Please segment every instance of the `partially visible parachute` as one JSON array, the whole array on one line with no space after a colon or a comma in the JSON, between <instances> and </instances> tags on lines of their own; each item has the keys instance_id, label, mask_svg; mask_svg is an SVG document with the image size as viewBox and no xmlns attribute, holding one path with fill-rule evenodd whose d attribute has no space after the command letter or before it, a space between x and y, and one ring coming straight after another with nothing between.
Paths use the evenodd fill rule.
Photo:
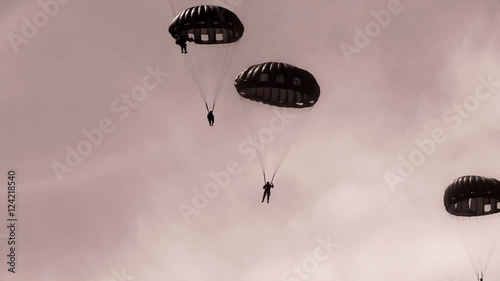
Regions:
<instances>
[{"instance_id":1,"label":"partially visible parachute","mask_svg":"<svg viewBox=\"0 0 500 281\"><path fill-rule=\"evenodd\" d=\"M478 280L482 280L484 276L489 260L497 242L500 231L500 182L493 178L489 178L478 176L468 175L457 179L447 187L444 196L444 205L446 210L454 220L456 228L460 235L465 249L468 255L476 274Z\"/></svg>"},{"instance_id":2,"label":"partially visible parachute","mask_svg":"<svg viewBox=\"0 0 500 281\"><path fill-rule=\"evenodd\" d=\"M314 76L307 71L286 63L276 62L268 62L251 66L239 74L235 80L235 86L247 114L249 127L255 141L255 146L261 165L264 178L264 182L268 181L272 182L290 147L307 118L309 112L319 99L320 93L320 88Z\"/></svg>"},{"instance_id":3,"label":"partially visible parachute","mask_svg":"<svg viewBox=\"0 0 500 281\"><path fill-rule=\"evenodd\" d=\"M174 39L180 36L191 39L192 43L188 43L187 54L182 54L204 101L208 112L213 110L225 76L227 71L228 66L232 60L237 43L242 38L244 31L244 26L237 16L229 10L222 7L216 6L202 5L204 6L195 6L184 10L175 17L169 27L169 32Z\"/></svg>"}]
</instances>

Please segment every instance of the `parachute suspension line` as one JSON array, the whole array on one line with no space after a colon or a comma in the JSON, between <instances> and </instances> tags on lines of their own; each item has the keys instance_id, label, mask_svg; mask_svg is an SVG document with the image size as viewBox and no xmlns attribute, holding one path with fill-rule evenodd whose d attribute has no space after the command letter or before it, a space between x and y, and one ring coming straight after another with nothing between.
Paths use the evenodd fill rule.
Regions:
<instances>
[{"instance_id":1,"label":"parachute suspension line","mask_svg":"<svg viewBox=\"0 0 500 281\"><path fill-rule=\"evenodd\" d=\"M188 54L182 54L200 94L207 106L212 108L213 111L225 77L235 52L238 42L221 44L199 44L187 42ZM169 0L175 14L179 5L179 4L176 0Z\"/></svg>"},{"instance_id":2,"label":"parachute suspension line","mask_svg":"<svg viewBox=\"0 0 500 281\"><path fill-rule=\"evenodd\" d=\"M282 163L285 156L290 148L290 145L293 141L293 137L295 136L287 136L283 138L282 138L280 143L280 147L284 148L282 152L281 152L279 156L276 168L273 174L271 183L273 182L274 178ZM291 124L288 124L288 126L291 126Z\"/></svg>"},{"instance_id":3,"label":"parachute suspension line","mask_svg":"<svg viewBox=\"0 0 500 281\"><path fill-rule=\"evenodd\" d=\"M195 60L195 70L198 74L196 78L200 86L199 89L200 92L206 104L207 102L207 97L205 96L206 92L206 84L207 86L206 79L207 79L205 74L204 76L203 70L205 66L203 59L207 59L203 55L202 51L204 46L196 44L193 44L194 52L189 51L189 57L194 56Z\"/></svg>"},{"instance_id":4,"label":"parachute suspension line","mask_svg":"<svg viewBox=\"0 0 500 281\"><path fill-rule=\"evenodd\" d=\"M187 60L185 57L185 60L188 64L189 71L191 72L193 79L201 94L201 89L202 89L199 79L200 81L200 78L199 67L196 67L196 66L191 55L187 55ZM204 99L203 95L202 96ZM185 53L184 55L186 55Z\"/></svg>"},{"instance_id":5,"label":"parachute suspension line","mask_svg":"<svg viewBox=\"0 0 500 281\"><path fill-rule=\"evenodd\" d=\"M244 114L248 124L250 133L250 138L255 138L256 136L252 133L256 131L256 126L252 121L250 117L249 110L247 107L247 103L249 103L249 101L244 98L240 96L241 106L242 106L244 111L245 111L245 114ZM266 183L265 166L264 160L260 149L259 144L254 142L255 146L254 147L257 153L257 156L259 160L264 178L264 183Z\"/></svg>"},{"instance_id":6,"label":"parachute suspension line","mask_svg":"<svg viewBox=\"0 0 500 281\"><path fill-rule=\"evenodd\" d=\"M283 138L283 139L280 143L280 147L284 148L282 152L280 154L278 159L277 160L277 164L276 169L275 169L273 174L272 179L273 180L283 161L283 160L288 152L292 143L294 139L294 136L290 136Z\"/></svg>"},{"instance_id":7,"label":"parachute suspension line","mask_svg":"<svg viewBox=\"0 0 500 281\"><path fill-rule=\"evenodd\" d=\"M223 70L225 69L215 68L219 70L216 84L212 86L213 96L212 110L213 112L218 95L220 91L220 83L222 79L221 78L221 72L225 71ZM213 57L219 52L218 50L220 46L218 45L213 46L213 47L211 56Z\"/></svg>"},{"instance_id":8,"label":"parachute suspension line","mask_svg":"<svg viewBox=\"0 0 500 281\"><path fill-rule=\"evenodd\" d=\"M278 170L276 170L273 175L270 183L272 184L275 176L276 175L276 171Z\"/></svg>"},{"instance_id":9,"label":"parachute suspension line","mask_svg":"<svg viewBox=\"0 0 500 281\"><path fill-rule=\"evenodd\" d=\"M484 224L486 225L487 229L492 230L490 229L494 230L492 232L496 233L497 238L499 233L499 229L494 227L498 222L498 219L495 223L495 217L491 217L486 219L484 217L483 220ZM484 268L480 270L481 277L481 281L484 277L484 273L486 270L489 264L493 250L490 250L487 257L485 261ZM498 239L498 238L497 239L491 240L491 249L494 249L497 243Z\"/></svg>"},{"instance_id":10,"label":"parachute suspension line","mask_svg":"<svg viewBox=\"0 0 500 281\"><path fill-rule=\"evenodd\" d=\"M498 237L499 231L499 227L495 228L495 227L498 223L498 216L493 215L492 217L488 217L488 218L485 217L481 218L482 222L482 223L486 229L490 230L492 233L496 233L493 237ZM491 249L488 254L485 260L484 259L484 264L482 269L480 269L481 279L484 278L484 274L486 270L488 267L491 256L496 245L498 240L498 238L490 238L491 239L486 239L490 241ZM470 219L469 222L471 221Z\"/></svg>"},{"instance_id":11,"label":"parachute suspension line","mask_svg":"<svg viewBox=\"0 0 500 281\"><path fill-rule=\"evenodd\" d=\"M286 148L281 152L281 153L277 161L279 161L276 163L278 163L272 177L271 184L273 181L275 176L279 169L282 164L285 157L291 147L291 145L293 142L296 136L290 135L286 137L280 142L280 147ZM298 132L295 134L298 135Z\"/></svg>"},{"instance_id":12,"label":"parachute suspension line","mask_svg":"<svg viewBox=\"0 0 500 281\"><path fill-rule=\"evenodd\" d=\"M223 67L221 70L220 64L217 60L217 62L213 61L214 65L212 71L218 70L217 75L215 78L215 81L212 81L211 89L213 96L213 98L212 111L213 109L219 93L220 91L220 87L222 79L221 77L224 70ZM224 57L224 50L222 45L214 45L212 49L211 50L211 54L210 54L212 58L215 58L221 52L220 48L221 49Z\"/></svg>"},{"instance_id":13,"label":"parachute suspension line","mask_svg":"<svg viewBox=\"0 0 500 281\"><path fill-rule=\"evenodd\" d=\"M194 51L188 52L186 60L190 71L201 95L207 105L211 102L212 110L215 106L216 100L220 91L225 74L227 71L227 67L230 57L227 52L235 47L231 45L227 46L226 44L215 45L211 45L189 44L193 46L188 48Z\"/></svg>"},{"instance_id":14,"label":"parachute suspension line","mask_svg":"<svg viewBox=\"0 0 500 281\"><path fill-rule=\"evenodd\" d=\"M208 111L208 103L203 93L203 89L202 84L203 86L200 68L201 69L199 60L199 56L193 55L196 57L193 61L193 58L190 53L186 54L182 54L187 57L185 57L185 61L187 62L189 71L191 72L193 79L198 89L198 91L203 100L206 105ZM192 44L194 49L195 47L196 49L196 44Z\"/></svg>"},{"instance_id":15,"label":"parachute suspension line","mask_svg":"<svg viewBox=\"0 0 500 281\"><path fill-rule=\"evenodd\" d=\"M266 147L264 145L260 144L258 132L257 127L258 125L251 120L250 119L250 114L246 114L247 118L248 124L251 124L252 138L254 139L255 147L262 171L265 178L266 168L267 164L265 151ZM264 104L258 104L259 108L260 109L262 114L262 108L266 107L265 106ZM249 101L245 99L245 102L249 103ZM267 179L266 178L265 183L267 183ZM245 107L246 110L250 110L248 109ZM243 99L245 98L240 97Z\"/></svg>"},{"instance_id":16,"label":"parachute suspension line","mask_svg":"<svg viewBox=\"0 0 500 281\"><path fill-rule=\"evenodd\" d=\"M215 95L211 86L209 82L211 77L208 75L215 71L212 66L210 62L214 55L214 46L210 45L196 45L197 49L196 52L196 56L198 64L198 69L200 73L201 81L202 86L200 90L207 104L209 103L211 98L215 101Z\"/></svg>"},{"instance_id":17,"label":"parachute suspension line","mask_svg":"<svg viewBox=\"0 0 500 281\"><path fill-rule=\"evenodd\" d=\"M207 111L208 113L209 111L208 105L205 100L205 104Z\"/></svg>"},{"instance_id":18,"label":"parachute suspension line","mask_svg":"<svg viewBox=\"0 0 500 281\"><path fill-rule=\"evenodd\" d=\"M213 93L213 100L212 111L214 110L217 99L220 93L230 64L234 55L234 52L237 47L238 41L233 43L229 43L217 45L213 47L211 56L214 57L220 54L222 56L221 65L219 60L218 62L217 69L219 71L212 89Z\"/></svg>"},{"instance_id":19,"label":"parachute suspension line","mask_svg":"<svg viewBox=\"0 0 500 281\"><path fill-rule=\"evenodd\" d=\"M284 148L279 155L277 161L277 165L273 175L273 179L281 166L292 145L296 138L299 134L303 127L303 125L307 120L311 108L302 108L304 109L295 110L295 116L300 120L296 120L294 125L290 123L286 126L295 126L289 132L287 136L281 138L280 145L279 147L283 147ZM286 132L281 132L284 133Z\"/></svg>"},{"instance_id":20,"label":"parachute suspension line","mask_svg":"<svg viewBox=\"0 0 500 281\"><path fill-rule=\"evenodd\" d=\"M454 223L466 252L479 280L484 277L484 274L488 266L492 253L492 249L494 249L497 243L497 239L496 238L500 232L500 228L497 220L499 214L491 215L492 217L487 216L479 217L457 217L449 214L453 219ZM470 244L472 240L477 240L479 239L483 239L483 245L474 245ZM485 237L485 233L491 233Z\"/></svg>"}]
</instances>

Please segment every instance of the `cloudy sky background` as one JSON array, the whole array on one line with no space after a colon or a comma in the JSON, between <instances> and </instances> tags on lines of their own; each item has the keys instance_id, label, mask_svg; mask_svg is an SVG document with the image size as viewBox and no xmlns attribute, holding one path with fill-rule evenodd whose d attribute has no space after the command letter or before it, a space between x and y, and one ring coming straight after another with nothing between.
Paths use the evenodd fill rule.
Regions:
<instances>
[{"instance_id":1,"label":"cloudy sky background","mask_svg":"<svg viewBox=\"0 0 500 281\"><path fill-rule=\"evenodd\" d=\"M236 12L246 27L217 104L215 127L208 127L203 104L179 51L167 31L172 15L168 0L119 1L75 0L61 6L58 14L16 53L7 36L11 32L21 35L22 17L30 18L41 9L37 1L0 1L0 125L1 131L0 166L2 183L9 168L18 171L18 274L7 273L5 227L0 227L1 280L45 281L72 280L91 281L110 280L121 269L139 281L180 280L282 280L282 274L312 255L320 237L341 245L307 280L377 281L382 280L475 280L473 271L442 203L443 191L452 180L468 173L500 178L498 142L500 135L498 120L499 91L494 93L456 130L443 120L443 113L474 93L480 75L500 79L499 1L401 1L402 10L349 64L338 45L342 42L352 44L356 29L374 19L369 11L387 9L388 0L340 1L234 1L224 6ZM284 61L311 71L322 88L321 97L278 172L270 205L261 205L261 169L257 159L249 163L236 149L249 135L246 119L231 81L247 66L268 61ZM208 173L222 171L231 160L239 163L243 171L187 225L179 210L180 203L191 204L194 188L200 189L211 180ZM102 118L110 118L116 128L60 183L50 165L55 161L64 163L67 145L74 148L84 137L81 130L97 129ZM398 168L400 155L406 157L417 148L413 141L429 137L435 128L442 128L447 138L421 166L392 192L383 175ZM158 66L170 75L123 121L110 108L111 102L141 83L147 68ZM494 250L486 278L500 278L500 250ZM0 217L7 217L5 186L0 197Z\"/></svg>"}]
</instances>

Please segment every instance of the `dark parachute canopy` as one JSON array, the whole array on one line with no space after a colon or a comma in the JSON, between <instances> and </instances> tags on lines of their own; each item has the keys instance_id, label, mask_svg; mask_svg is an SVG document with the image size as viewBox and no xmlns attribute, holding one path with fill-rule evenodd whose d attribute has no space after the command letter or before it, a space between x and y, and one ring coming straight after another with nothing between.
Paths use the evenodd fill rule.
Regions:
<instances>
[{"instance_id":1,"label":"dark parachute canopy","mask_svg":"<svg viewBox=\"0 0 500 281\"><path fill-rule=\"evenodd\" d=\"M173 38L184 36L194 39L193 43L200 44L220 44L233 43L237 41L243 36L244 30L243 24L235 14L229 10L219 6L203 5L189 8L185 10L176 16L169 27L169 32Z\"/></svg>"},{"instance_id":2,"label":"dark parachute canopy","mask_svg":"<svg viewBox=\"0 0 500 281\"><path fill-rule=\"evenodd\" d=\"M481 216L498 213L500 211L497 207L498 202L500 202L500 182L493 178L489 178L478 176L468 175L457 179L447 187L444 196L444 205L448 213L452 215L468 217L475 216Z\"/></svg>"},{"instance_id":3,"label":"dark parachute canopy","mask_svg":"<svg viewBox=\"0 0 500 281\"><path fill-rule=\"evenodd\" d=\"M268 62L251 66L238 75L235 81L235 86L241 97L251 100L274 106L300 108L311 107L318 101L320 94L320 88L316 80L312 74L307 71L286 63L276 62Z\"/></svg>"},{"instance_id":4,"label":"dark parachute canopy","mask_svg":"<svg viewBox=\"0 0 500 281\"><path fill-rule=\"evenodd\" d=\"M444 195L444 205L446 210L453 220L455 227L461 238L463 246L467 253L476 274L477 280L483 280L487 266L493 250L497 242L500 231L500 191L500 182L493 178L472 175L468 175L455 179L446 189Z\"/></svg>"},{"instance_id":5,"label":"dark parachute canopy","mask_svg":"<svg viewBox=\"0 0 500 281\"><path fill-rule=\"evenodd\" d=\"M248 67L236 77L234 84L244 108L252 135L255 141L254 146L259 158L264 178L264 183L270 179L271 184L277 172L289 149L305 122L310 111L319 99L320 93L320 88L314 76L307 71L292 65L280 62L267 62Z\"/></svg>"}]
</instances>

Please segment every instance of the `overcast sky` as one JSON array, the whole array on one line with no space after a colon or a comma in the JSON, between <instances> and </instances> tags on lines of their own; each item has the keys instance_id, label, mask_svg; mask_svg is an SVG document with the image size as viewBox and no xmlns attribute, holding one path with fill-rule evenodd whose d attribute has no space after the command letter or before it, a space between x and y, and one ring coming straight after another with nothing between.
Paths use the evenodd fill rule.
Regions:
<instances>
[{"instance_id":1,"label":"overcast sky","mask_svg":"<svg viewBox=\"0 0 500 281\"><path fill-rule=\"evenodd\" d=\"M123 271L135 281L186 280L192 281L315 280L371 281L392 280L419 281L474 280L474 273L442 202L444 190L453 179L468 173L500 178L498 155L500 87L491 85L494 92L461 118L453 106L472 100L481 76L499 82L500 2L495 0L391 1L387 0L317 1L282 0L220 1L237 14L246 27L218 99L215 127L208 127L204 106L178 48L167 32L172 16L169 0L120 1L116 0L72 0L58 8L45 24L27 38L23 33L23 16L30 20L43 10L36 0L0 0L0 183L0 218L7 218L6 172L13 167L18 172L17 274L7 272L6 219L0 222L0 275L2 280L45 281L110 281ZM261 204L262 178L258 159L249 160L236 149L249 135L246 119L233 84L234 77L248 66L268 61L283 61L311 71L321 86L321 96L277 174L270 204ZM230 178L230 184L186 223L178 207L182 204L193 206L194 191L213 181L208 173L224 171L228 163L236 163L242 171ZM103 122L114 129L60 180L53 169L53 162L66 163L67 147L74 149L86 138L82 131L99 129ZM168 73L126 117L113 111L110 106L141 83L144 77L156 69ZM401 157L406 159L419 148L414 141L432 137L440 129L442 142L409 174L390 187L384 175L397 175ZM369 43L347 57L339 45L355 45L356 27L363 29L374 18L370 11L387 10L388 4L399 11L371 38ZM306 278L285 273L312 258L322 239L338 245ZM500 279L500 249L494 251L485 280Z\"/></svg>"}]
</instances>

